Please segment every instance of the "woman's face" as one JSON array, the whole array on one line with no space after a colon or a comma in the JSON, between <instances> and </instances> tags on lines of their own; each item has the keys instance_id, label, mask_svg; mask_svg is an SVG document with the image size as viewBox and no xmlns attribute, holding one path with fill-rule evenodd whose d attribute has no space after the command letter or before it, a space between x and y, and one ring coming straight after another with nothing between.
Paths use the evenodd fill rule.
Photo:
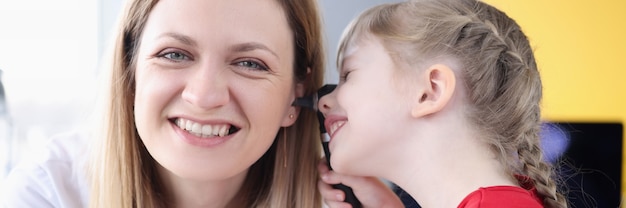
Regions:
<instances>
[{"instance_id":1,"label":"woman's face","mask_svg":"<svg viewBox=\"0 0 626 208\"><path fill-rule=\"evenodd\" d=\"M289 114L298 115L291 104L296 96L293 72L293 48L292 33L281 6L274 0L245 1L241 0L164 0L159 2L151 12L141 38L136 61L136 86L134 112L138 133L150 154L166 172L182 178L197 180L218 180L244 174L247 169L265 153L272 143L280 127L292 125L296 119Z\"/></svg>"}]
</instances>

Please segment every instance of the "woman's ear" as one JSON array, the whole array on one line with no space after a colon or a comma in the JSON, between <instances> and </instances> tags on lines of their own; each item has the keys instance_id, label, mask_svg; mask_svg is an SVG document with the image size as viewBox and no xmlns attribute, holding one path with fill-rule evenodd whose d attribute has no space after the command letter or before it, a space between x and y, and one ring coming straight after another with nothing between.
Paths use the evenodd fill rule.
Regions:
<instances>
[{"instance_id":1,"label":"woman's ear","mask_svg":"<svg viewBox=\"0 0 626 208\"><path fill-rule=\"evenodd\" d=\"M288 127L294 124L298 116L300 109L300 107L291 106L287 113L283 119L282 124L281 122L281 127Z\"/></svg>"},{"instance_id":2,"label":"woman's ear","mask_svg":"<svg viewBox=\"0 0 626 208\"><path fill-rule=\"evenodd\" d=\"M420 83L423 83L422 90L418 92L417 99L412 106L411 115L416 118L426 116L438 112L444 108L452 98L455 89L456 81L454 71L449 66L442 64L436 64L429 67L420 77Z\"/></svg>"},{"instance_id":3,"label":"woman's ear","mask_svg":"<svg viewBox=\"0 0 626 208\"><path fill-rule=\"evenodd\" d=\"M291 106L288 113L285 118L284 117L281 127L285 127L293 125L298 117L301 107L297 106ZM293 101L292 99L292 104L295 100L295 98L299 98L304 96L305 90L305 81L301 81L303 82L296 82L295 85L295 97ZM310 68L307 68L307 77L311 72Z\"/></svg>"}]
</instances>

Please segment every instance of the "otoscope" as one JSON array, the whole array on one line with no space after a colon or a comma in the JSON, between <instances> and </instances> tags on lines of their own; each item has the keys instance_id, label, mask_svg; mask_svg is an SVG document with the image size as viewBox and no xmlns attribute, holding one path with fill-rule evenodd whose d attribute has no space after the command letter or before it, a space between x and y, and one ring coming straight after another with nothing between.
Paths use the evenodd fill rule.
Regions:
<instances>
[{"instance_id":1,"label":"otoscope","mask_svg":"<svg viewBox=\"0 0 626 208\"><path fill-rule=\"evenodd\" d=\"M329 140L330 142L330 137L325 128L324 122L325 118L323 114L319 111L318 104L319 99L324 96L332 92L336 88L336 84L327 84L318 89L317 93L316 93L309 97L304 97L296 99L293 105L305 107L317 111L317 115L322 141L322 145L328 167L332 170L330 163L330 152L328 146ZM343 184L335 184L331 187L342 190L345 194L344 202L351 204L353 208L362 208L361 204L354 194L351 188Z\"/></svg>"}]
</instances>

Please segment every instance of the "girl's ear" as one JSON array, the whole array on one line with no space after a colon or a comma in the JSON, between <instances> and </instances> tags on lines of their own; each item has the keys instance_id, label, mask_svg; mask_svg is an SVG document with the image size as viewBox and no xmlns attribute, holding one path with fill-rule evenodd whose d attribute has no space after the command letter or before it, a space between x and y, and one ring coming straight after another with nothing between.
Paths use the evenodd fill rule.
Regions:
<instances>
[{"instance_id":1,"label":"girl's ear","mask_svg":"<svg viewBox=\"0 0 626 208\"><path fill-rule=\"evenodd\" d=\"M418 92L417 99L412 106L411 115L416 118L426 116L438 112L444 108L452 98L455 89L456 81L454 71L446 65L442 64L436 64L431 66L424 72L420 78L421 79L419 83L423 83L422 90Z\"/></svg>"},{"instance_id":2,"label":"girl's ear","mask_svg":"<svg viewBox=\"0 0 626 208\"><path fill-rule=\"evenodd\" d=\"M297 106L293 106L289 107L288 113L285 118L284 118L281 126L283 127L287 127L293 125L298 117L301 107ZM295 97L292 101L292 104L294 100L295 102L295 98L299 98L304 96L305 90L304 82L297 82L295 85ZM307 77L311 72L310 68L307 68Z\"/></svg>"}]
</instances>

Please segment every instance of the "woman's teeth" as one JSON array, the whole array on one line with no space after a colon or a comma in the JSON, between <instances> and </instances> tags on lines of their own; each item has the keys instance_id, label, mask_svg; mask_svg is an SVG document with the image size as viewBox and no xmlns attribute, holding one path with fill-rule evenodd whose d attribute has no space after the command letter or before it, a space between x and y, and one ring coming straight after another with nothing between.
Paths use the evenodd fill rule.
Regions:
<instances>
[{"instance_id":1,"label":"woman's teeth","mask_svg":"<svg viewBox=\"0 0 626 208\"><path fill-rule=\"evenodd\" d=\"M185 119L179 118L175 120L175 124L182 129L183 129L194 135L201 137L214 137L219 136L221 137L229 135L231 133L230 131L231 125L223 124L225 125L204 125Z\"/></svg>"}]
</instances>

